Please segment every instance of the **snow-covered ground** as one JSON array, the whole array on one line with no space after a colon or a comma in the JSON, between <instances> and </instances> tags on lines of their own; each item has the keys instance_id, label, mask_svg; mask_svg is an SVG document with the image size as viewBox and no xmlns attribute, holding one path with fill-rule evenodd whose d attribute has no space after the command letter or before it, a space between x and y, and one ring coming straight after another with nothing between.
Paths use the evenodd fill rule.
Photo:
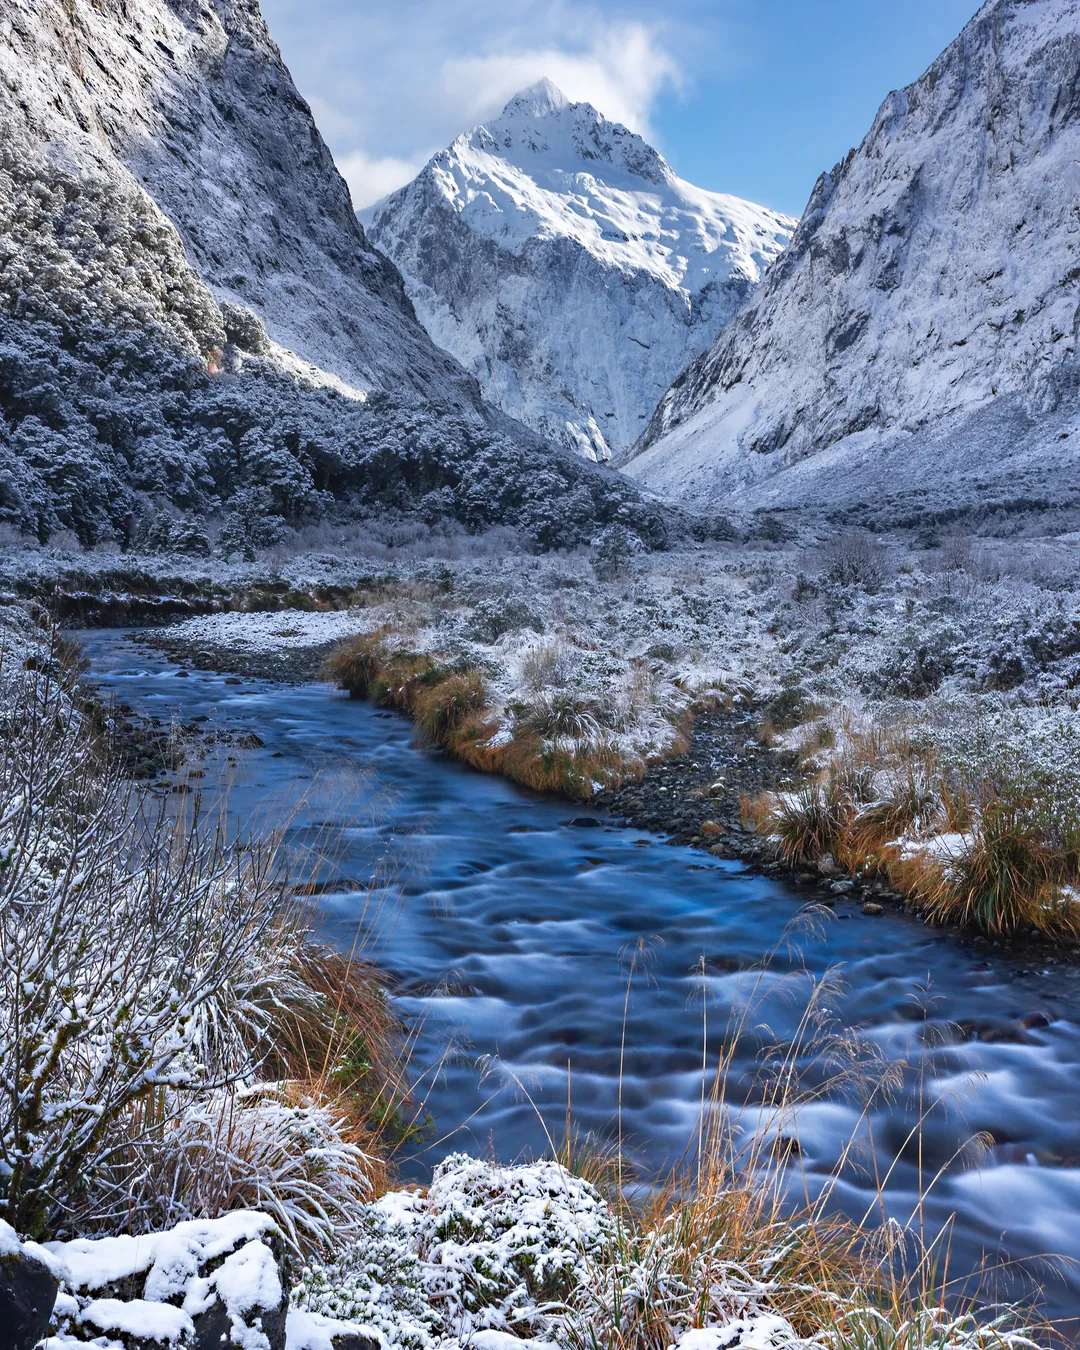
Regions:
<instances>
[{"instance_id":1,"label":"snow-covered ground","mask_svg":"<svg viewBox=\"0 0 1080 1350\"><path fill-rule=\"evenodd\" d=\"M706 349L790 238L795 221L735 197L703 190L679 178L651 146L586 103L570 103L550 81L543 80L512 98L499 118L465 133L436 155L413 182L361 214L373 240L398 264L419 317L433 338L477 377L487 399L548 437L596 460L627 450L641 434L661 394L690 358Z\"/></svg>"},{"instance_id":2,"label":"snow-covered ground","mask_svg":"<svg viewBox=\"0 0 1080 1350\"><path fill-rule=\"evenodd\" d=\"M249 565L141 560L169 591L168 575L215 577L219 598L277 581L324 612L219 613L188 619L169 633L202 649L259 652L322 648L358 633L388 632L392 643L481 671L505 735L531 710L552 700L584 714L583 735L603 738L631 757L658 758L676 750L686 712L700 698L758 701L789 743L806 742L826 711L853 724L890 710L951 737L994 724L996 736L1049 764L1050 746L1072 762L1080 669L1080 600L1072 536L1006 541L960 537L828 535L804 528L797 539L775 542L760 538L665 553L627 555L612 578L599 579L590 551L534 557L493 546L479 557L448 556L432 542L434 558L415 542L358 557L323 553ZM44 553L38 568L56 578L72 562ZM13 550L8 565L26 570L33 551ZM115 567L118 559L84 554L83 566Z\"/></svg>"}]
</instances>

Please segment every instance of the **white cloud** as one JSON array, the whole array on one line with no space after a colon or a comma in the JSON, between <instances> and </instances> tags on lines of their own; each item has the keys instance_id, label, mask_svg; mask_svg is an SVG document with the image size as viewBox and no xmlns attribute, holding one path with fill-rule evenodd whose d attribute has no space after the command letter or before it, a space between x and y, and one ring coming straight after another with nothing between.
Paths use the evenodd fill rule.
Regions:
<instances>
[{"instance_id":1,"label":"white cloud","mask_svg":"<svg viewBox=\"0 0 1080 1350\"><path fill-rule=\"evenodd\" d=\"M602 5L585 0L370 0L359 14L354 0L318 0L319 22L311 23L312 0L263 0L263 11L353 193L358 210L411 179L433 151L478 122L495 116L513 94L546 75L573 101L590 101L604 114L647 136L658 96L683 84L683 66L673 50L688 51L687 32L669 20L657 24L655 6L643 0L605 0Z\"/></svg>"},{"instance_id":2,"label":"white cloud","mask_svg":"<svg viewBox=\"0 0 1080 1350\"><path fill-rule=\"evenodd\" d=\"M571 101L588 101L611 119L623 123L642 134L650 135L650 116L657 96L666 88L683 82L680 66L659 40L657 33L639 22L592 27L587 47L575 49L553 46L455 58L444 63L441 82L449 103L461 108L463 126L497 112L513 94L544 76L552 80Z\"/></svg>"},{"instance_id":3,"label":"white cloud","mask_svg":"<svg viewBox=\"0 0 1080 1350\"><path fill-rule=\"evenodd\" d=\"M372 156L363 150L356 150L334 157L337 167L349 186L354 208L359 211L411 181L430 157L430 151L408 158L393 156Z\"/></svg>"}]
</instances>

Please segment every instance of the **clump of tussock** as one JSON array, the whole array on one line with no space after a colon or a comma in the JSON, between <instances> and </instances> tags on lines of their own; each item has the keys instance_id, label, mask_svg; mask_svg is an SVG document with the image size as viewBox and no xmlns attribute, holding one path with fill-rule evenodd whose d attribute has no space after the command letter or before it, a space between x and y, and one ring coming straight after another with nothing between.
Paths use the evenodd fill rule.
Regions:
<instances>
[{"instance_id":1,"label":"clump of tussock","mask_svg":"<svg viewBox=\"0 0 1080 1350\"><path fill-rule=\"evenodd\" d=\"M515 734L521 736L535 736L554 745L565 743L571 746L597 747L605 738L607 732L601 707L593 701L583 699L570 690L543 691L520 709L515 720Z\"/></svg>"},{"instance_id":2,"label":"clump of tussock","mask_svg":"<svg viewBox=\"0 0 1080 1350\"><path fill-rule=\"evenodd\" d=\"M855 874L879 876L905 895L931 921L969 926L997 938L1028 931L1065 942L1080 938L1080 832L1076 809L1080 767L1059 742L1050 765L1040 764L1036 748L1017 743L1015 726L1003 741L977 722L965 727L954 715L940 732L895 713L863 729L841 728L838 752L823 772L795 791L769 795L747 808L759 827L771 835L782 858L796 865L812 865L828 857Z\"/></svg>"},{"instance_id":3,"label":"clump of tussock","mask_svg":"<svg viewBox=\"0 0 1080 1350\"><path fill-rule=\"evenodd\" d=\"M480 713L488 706L488 695L484 679L480 673L473 669L448 675L419 689L413 696L413 713L420 728L429 739L439 744L449 733L459 730L465 720Z\"/></svg>"},{"instance_id":4,"label":"clump of tussock","mask_svg":"<svg viewBox=\"0 0 1080 1350\"><path fill-rule=\"evenodd\" d=\"M644 774L641 757L617 749L602 705L564 689L542 691L517 709L508 735L502 731L481 671L444 664L430 654L393 649L384 631L351 638L328 656L323 668L324 676L355 695L409 714L429 739L480 770L501 773L535 790L561 793L572 798L588 798L597 790Z\"/></svg>"}]
</instances>

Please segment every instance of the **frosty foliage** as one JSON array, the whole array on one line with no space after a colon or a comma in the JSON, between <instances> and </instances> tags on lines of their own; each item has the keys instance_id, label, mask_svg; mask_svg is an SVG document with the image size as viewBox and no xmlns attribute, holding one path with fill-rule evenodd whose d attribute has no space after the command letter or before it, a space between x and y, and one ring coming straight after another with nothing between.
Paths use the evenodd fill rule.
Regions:
<instances>
[{"instance_id":1,"label":"frosty foliage","mask_svg":"<svg viewBox=\"0 0 1080 1350\"><path fill-rule=\"evenodd\" d=\"M800 1278L789 1259L802 1240L796 1226L764 1222L753 1260L746 1260L746 1233L726 1215L726 1196L713 1197L716 1214L703 1230L696 1224L699 1200L677 1205L656 1221L638 1222L631 1213L613 1211L592 1185L553 1162L506 1166L458 1154L438 1165L428 1192L393 1192L362 1212L360 1237L342 1250L331 1264L307 1264L292 1292L293 1311L345 1320L377 1333L390 1350L454 1350L469 1345L506 1350L515 1343L585 1347L671 1346L678 1350L798 1350L896 1345L913 1350L1014 1350L1033 1344L1009 1309L998 1317L946 1311L932 1300L902 1312L878 1310L860 1291L828 1292L830 1274L819 1258ZM819 1308L830 1312L800 1334L783 1310L816 1293L812 1281L819 1285Z\"/></svg>"},{"instance_id":2,"label":"frosty foliage","mask_svg":"<svg viewBox=\"0 0 1080 1350\"><path fill-rule=\"evenodd\" d=\"M272 851L231 845L213 825L151 809L103 759L92 726L62 679L55 659L38 652L28 672L0 664L0 1210L19 1230L38 1236L92 1230L146 1229L181 1218L252 1204L274 1212L285 1232L315 1243L341 1224L367 1191L367 1160L344 1133L340 1113L324 1102L306 1100L287 1085L256 1087L275 1008L313 1006L319 999L297 973L302 932L290 921Z\"/></svg>"},{"instance_id":3,"label":"frosty foliage","mask_svg":"<svg viewBox=\"0 0 1080 1350\"><path fill-rule=\"evenodd\" d=\"M422 1350L445 1341L466 1345L475 1333L489 1329L526 1337L547 1335L563 1324L571 1303L595 1275L595 1266L609 1254L615 1220L594 1187L552 1162L503 1167L457 1153L438 1165L426 1197L391 1197L368 1210L365 1237L331 1268L308 1267L292 1296L296 1307L376 1324L395 1348Z\"/></svg>"}]
</instances>

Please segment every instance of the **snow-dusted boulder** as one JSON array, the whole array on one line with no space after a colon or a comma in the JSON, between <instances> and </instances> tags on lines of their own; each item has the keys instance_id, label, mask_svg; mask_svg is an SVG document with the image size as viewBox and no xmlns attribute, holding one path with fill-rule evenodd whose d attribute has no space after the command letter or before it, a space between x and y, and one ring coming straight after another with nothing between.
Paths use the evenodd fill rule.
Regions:
<instances>
[{"instance_id":1,"label":"snow-dusted boulder","mask_svg":"<svg viewBox=\"0 0 1080 1350\"><path fill-rule=\"evenodd\" d=\"M989 0L920 80L886 98L865 140L817 183L791 244L709 352L691 364L665 395L625 471L657 491L701 502L844 505L883 520L918 508L937 513L1037 501L1057 505L1080 499L1077 336L1080 325L1077 200L1080 180L1080 0Z\"/></svg>"},{"instance_id":2,"label":"snow-dusted boulder","mask_svg":"<svg viewBox=\"0 0 1080 1350\"><path fill-rule=\"evenodd\" d=\"M0 1350L31 1350L46 1334L59 1286L57 1262L46 1251L35 1243L23 1243L9 1224L0 1219Z\"/></svg>"},{"instance_id":3,"label":"snow-dusted boulder","mask_svg":"<svg viewBox=\"0 0 1080 1350\"><path fill-rule=\"evenodd\" d=\"M476 376L487 399L548 437L596 460L627 449L639 437L660 395L689 358L706 348L790 238L793 220L737 198L702 190L678 178L657 151L625 127L609 121L588 103L572 103L544 79L511 100L498 120L472 129L436 155L413 182L362 214L372 238L398 265L418 315L434 339Z\"/></svg>"},{"instance_id":4,"label":"snow-dusted boulder","mask_svg":"<svg viewBox=\"0 0 1080 1350\"><path fill-rule=\"evenodd\" d=\"M215 1220L190 1220L162 1233L82 1239L47 1244L46 1250L64 1271L54 1315L59 1334L53 1345L88 1343L101 1337L128 1350L217 1350L230 1345L246 1350L285 1350L289 1288L285 1263L285 1245L279 1230L266 1214L238 1210Z\"/></svg>"}]
</instances>

